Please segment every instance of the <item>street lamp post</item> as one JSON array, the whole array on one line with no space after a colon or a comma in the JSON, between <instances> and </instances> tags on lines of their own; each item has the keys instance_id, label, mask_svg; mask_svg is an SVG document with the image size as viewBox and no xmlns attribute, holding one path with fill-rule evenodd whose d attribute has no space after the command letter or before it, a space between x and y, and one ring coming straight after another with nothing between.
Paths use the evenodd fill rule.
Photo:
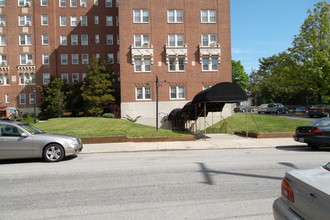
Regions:
<instances>
[{"instance_id":1,"label":"street lamp post","mask_svg":"<svg viewBox=\"0 0 330 220\"><path fill-rule=\"evenodd\" d=\"M32 90L34 95L34 123L36 123L36 88L32 88L34 89Z\"/></svg>"},{"instance_id":2,"label":"street lamp post","mask_svg":"<svg viewBox=\"0 0 330 220\"><path fill-rule=\"evenodd\" d=\"M156 131L158 131L158 103L159 105L158 100L158 87L162 85L161 83L166 83L166 80L162 81L159 81L159 79L157 75L156 78L156 82L155 80L156 86L155 90L156 88Z\"/></svg>"}]
</instances>

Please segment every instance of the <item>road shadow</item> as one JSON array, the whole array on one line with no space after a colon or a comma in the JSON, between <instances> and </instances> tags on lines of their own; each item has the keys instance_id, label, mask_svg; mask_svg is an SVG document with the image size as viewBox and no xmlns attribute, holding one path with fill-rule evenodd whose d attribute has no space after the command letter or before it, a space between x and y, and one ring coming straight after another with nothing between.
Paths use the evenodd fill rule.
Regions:
<instances>
[{"instance_id":1,"label":"road shadow","mask_svg":"<svg viewBox=\"0 0 330 220\"><path fill-rule=\"evenodd\" d=\"M291 145L287 146L276 146L275 148L278 150L288 151L292 151L309 152L330 152L330 147L321 147L318 149L313 149L309 147L306 145Z\"/></svg>"},{"instance_id":2,"label":"road shadow","mask_svg":"<svg viewBox=\"0 0 330 220\"><path fill-rule=\"evenodd\" d=\"M13 164L19 164L36 163L54 163L52 162L48 162L41 158L25 158L23 159L1 159L0 161L0 165ZM70 161L78 157L77 155L72 155L74 156L69 156L62 159L63 160L58 163L69 161Z\"/></svg>"},{"instance_id":3,"label":"road shadow","mask_svg":"<svg viewBox=\"0 0 330 220\"><path fill-rule=\"evenodd\" d=\"M203 183L209 185L215 185L215 184L212 177L214 174L227 175L241 176L245 177L258 178L267 179L278 180L282 180L282 177L272 176L263 175L257 174L251 174L234 172L220 171L216 170L208 169L204 163L195 163L199 165L200 169L198 172L200 172L203 176L204 181L200 183Z\"/></svg>"}]
</instances>

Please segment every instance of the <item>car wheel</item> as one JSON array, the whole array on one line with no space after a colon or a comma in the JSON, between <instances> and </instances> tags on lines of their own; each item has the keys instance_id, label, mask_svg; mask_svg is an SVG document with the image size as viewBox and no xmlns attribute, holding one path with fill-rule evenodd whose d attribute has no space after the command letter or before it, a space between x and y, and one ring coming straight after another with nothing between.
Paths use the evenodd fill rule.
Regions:
<instances>
[{"instance_id":1,"label":"car wheel","mask_svg":"<svg viewBox=\"0 0 330 220\"><path fill-rule=\"evenodd\" d=\"M48 162L57 162L61 161L64 157L65 152L64 151L64 150L60 145L56 144L49 144L44 148L43 155L44 160L46 160Z\"/></svg>"},{"instance_id":2,"label":"car wheel","mask_svg":"<svg viewBox=\"0 0 330 220\"><path fill-rule=\"evenodd\" d=\"M313 115L309 115L310 118L313 118Z\"/></svg>"},{"instance_id":3,"label":"car wheel","mask_svg":"<svg viewBox=\"0 0 330 220\"><path fill-rule=\"evenodd\" d=\"M308 146L314 150L315 150L319 149L319 145L311 143L308 143Z\"/></svg>"},{"instance_id":4,"label":"car wheel","mask_svg":"<svg viewBox=\"0 0 330 220\"><path fill-rule=\"evenodd\" d=\"M276 114L280 114L280 111L278 110L277 109Z\"/></svg>"}]
</instances>

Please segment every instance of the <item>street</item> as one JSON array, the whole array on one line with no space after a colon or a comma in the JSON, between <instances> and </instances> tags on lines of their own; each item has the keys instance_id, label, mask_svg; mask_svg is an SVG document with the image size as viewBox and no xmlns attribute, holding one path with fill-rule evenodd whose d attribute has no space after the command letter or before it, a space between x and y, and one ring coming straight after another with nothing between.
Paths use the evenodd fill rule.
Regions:
<instances>
[{"instance_id":1,"label":"street","mask_svg":"<svg viewBox=\"0 0 330 220\"><path fill-rule=\"evenodd\" d=\"M274 148L208 150L122 153L88 154L82 154L75 158L70 158L58 163L46 163L39 159L27 160L0 161L0 219L153 219L254 219L272 219L272 203L280 194L281 179L286 171L296 168L305 168L318 166L330 161L328 148L317 151L313 151L306 147L298 146L279 146Z\"/></svg>"}]
</instances>

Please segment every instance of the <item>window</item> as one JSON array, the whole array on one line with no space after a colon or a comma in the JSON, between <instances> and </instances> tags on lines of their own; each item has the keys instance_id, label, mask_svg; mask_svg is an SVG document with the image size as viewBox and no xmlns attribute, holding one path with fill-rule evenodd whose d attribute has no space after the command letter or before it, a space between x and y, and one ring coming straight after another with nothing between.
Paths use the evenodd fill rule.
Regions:
<instances>
[{"instance_id":1,"label":"window","mask_svg":"<svg viewBox=\"0 0 330 220\"><path fill-rule=\"evenodd\" d=\"M82 73L82 80L84 83L86 76L87 78L87 73L83 72L85 73Z\"/></svg>"},{"instance_id":2,"label":"window","mask_svg":"<svg viewBox=\"0 0 330 220\"><path fill-rule=\"evenodd\" d=\"M9 83L9 79L8 74L4 74L4 75L0 73L0 85L8 85Z\"/></svg>"},{"instance_id":3,"label":"window","mask_svg":"<svg viewBox=\"0 0 330 220\"><path fill-rule=\"evenodd\" d=\"M6 2L6 0L0 0L0 7L3 7L7 5L5 4Z\"/></svg>"},{"instance_id":4,"label":"window","mask_svg":"<svg viewBox=\"0 0 330 220\"><path fill-rule=\"evenodd\" d=\"M112 0L106 0L105 3L105 7L112 7Z\"/></svg>"},{"instance_id":5,"label":"window","mask_svg":"<svg viewBox=\"0 0 330 220\"><path fill-rule=\"evenodd\" d=\"M73 26L77 26L78 22L77 21L77 16L70 16L70 25Z\"/></svg>"},{"instance_id":6,"label":"window","mask_svg":"<svg viewBox=\"0 0 330 220\"><path fill-rule=\"evenodd\" d=\"M98 5L98 0L94 0L94 5Z\"/></svg>"},{"instance_id":7,"label":"window","mask_svg":"<svg viewBox=\"0 0 330 220\"><path fill-rule=\"evenodd\" d=\"M31 6L31 0L18 0L18 6L22 6L26 7Z\"/></svg>"},{"instance_id":8,"label":"window","mask_svg":"<svg viewBox=\"0 0 330 220\"><path fill-rule=\"evenodd\" d=\"M23 105L26 104L26 94L24 93L20 93L19 96L19 104Z\"/></svg>"},{"instance_id":9,"label":"window","mask_svg":"<svg viewBox=\"0 0 330 220\"><path fill-rule=\"evenodd\" d=\"M42 54L42 64L45 65L49 65L50 64L49 55L50 54Z\"/></svg>"},{"instance_id":10,"label":"window","mask_svg":"<svg viewBox=\"0 0 330 220\"><path fill-rule=\"evenodd\" d=\"M35 93L29 93L29 102L30 104L34 104L35 102Z\"/></svg>"},{"instance_id":11,"label":"window","mask_svg":"<svg viewBox=\"0 0 330 220\"><path fill-rule=\"evenodd\" d=\"M19 26L31 26L32 24L32 17L31 15L27 15L25 16L19 16Z\"/></svg>"},{"instance_id":12,"label":"window","mask_svg":"<svg viewBox=\"0 0 330 220\"><path fill-rule=\"evenodd\" d=\"M135 68L135 72L150 72L151 70L151 59L149 58L145 58L143 59L135 59L134 62Z\"/></svg>"},{"instance_id":13,"label":"window","mask_svg":"<svg viewBox=\"0 0 330 220\"><path fill-rule=\"evenodd\" d=\"M78 45L78 35L71 35L71 45L75 45L73 46Z\"/></svg>"},{"instance_id":14,"label":"window","mask_svg":"<svg viewBox=\"0 0 330 220\"><path fill-rule=\"evenodd\" d=\"M113 64L114 62L114 54L112 53L107 53L107 58L109 62L109 63Z\"/></svg>"},{"instance_id":15,"label":"window","mask_svg":"<svg viewBox=\"0 0 330 220\"><path fill-rule=\"evenodd\" d=\"M184 45L184 38L183 34L171 34L169 35L168 36L168 44L169 46L178 47L183 47Z\"/></svg>"},{"instance_id":16,"label":"window","mask_svg":"<svg viewBox=\"0 0 330 220\"><path fill-rule=\"evenodd\" d=\"M59 7L66 7L66 0L60 0L59 3Z\"/></svg>"},{"instance_id":17,"label":"window","mask_svg":"<svg viewBox=\"0 0 330 220\"><path fill-rule=\"evenodd\" d=\"M49 84L50 82L50 73L43 73L43 84Z\"/></svg>"},{"instance_id":18,"label":"window","mask_svg":"<svg viewBox=\"0 0 330 220\"><path fill-rule=\"evenodd\" d=\"M49 39L48 34L42 34L42 45L49 45Z\"/></svg>"},{"instance_id":19,"label":"window","mask_svg":"<svg viewBox=\"0 0 330 220\"><path fill-rule=\"evenodd\" d=\"M81 45L88 45L88 35L86 34L82 34L81 37Z\"/></svg>"},{"instance_id":20,"label":"window","mask_svg":"<svg viewBox=\"0 0 330 220\"><path fill-rule=\"evenodd\" d=\"M78 54L72 54L71 57L71 61L73 65L75 65L79 64L79 59Z\"/></svg>"},{"instance_id":21,"label":"window","mask_svg":"<svg viewBox=\"0 0 330 220\"><path fill-rule=\"evenodd\" d=\"M185 57L169 57L169 70L170 72L179 71L185 71Z\"/></svg>"},{"instance_id":22,"label":"window","mask_svg":"<svg viewBox=\"0 0 330 220\"><path fill-rule=\"evenodd\" d=\"M117 45L121 44L120 43L120 41L119 34L116 35L117 40L115 41L117 41Z\"/></svg>"},{"instance_id":23,"label":"window","mask_svg":"<svg viewBox=\"0 0 330 220\"><path fill-rule=\"evenodd\" d=\"M95 54L95 58L99 60L100 59L100 55L101 54L97 53Z\"/></svg>"},{"instance_id":24,"label":"window","mask_svg":"<svg viewBox=\"0 0 330 220\"><path fill-rule=\"evenodd\" d=\"M41 1L40 4L42 6L48 6L48 0L39 0Z\"/></svg>"},{"instance_id":25,"label":"window","mask_svg":"<svg viewBox=\"0 0 330 220\"><path fill-rule=\"evenodd\" d=\"M0 26L6 26L6 16L2 15L0 15Z\"/></svg>"},{"instance_id":26,"label":"window","mask_svg":"<svg viewBox=\"0 0 330 220\"><path fill-rule=\"evenodd\" d=\"M28 45L32 45L32 35L25 34L23 35L19 35L19 45L25 45L23 46Z\"/></svg>"},{"instance_id":27,"label":"window","mask_svg":"<svg viewBox=\"0 0 330 220\"><path fill-rule=\"evenodd\" d=\"M68 73L61 73L61 78L64 83L68 84L69 82Z\"/></svg>"},{"instance_id":28,"label":"window","mask_svg":"<svg viewBox=\"0 0 330 220\"><path fill-rule=\"evenodd\" d=\"M202 60L202 70L205 71L217 71L218 69L218 57L214 57L216 56L212 57L203 57Z\"/></svg>"},{"instance_id":29,"label":"window","mask_svg":"<svg viewBox=\"0 0 330 220\"><path fill-rule=\"evenodd\" d=\"M6 35L0 35L0 46L6 46L7 44L7 39Z\"/></svg>"},{"instance_id":30,"label":"window","mask_svg":"<svg viewBox=\"0 0 330 220\"><path fill-rule=\"evenodd\" d=\"M35 74L33 73L30 74L31 83L34 84L35 84Z\"/></svg>"},{"instance_id":31,"label":"window","mask_svg":"<svg viewBox=\"0 0 330 220\"><path fill-rule=\"evenodd\" d=\"M113 17L111 16L106 16L106 26L113 26Z\"/></svg>"},{"instance_id":32,"label":"window","mask_svg":"<svg viewBox=\"0 0 330 220\"><path fill-rule=\"evenodd\" d=\"M136 100L151 100L151 88L149 87L137 87L136 90Z\"/></svg>"},{"instance_id":33,"label":"window","mask_svg":"<svg viewBox=\"0 0 330 220\"><path fill-rule=\"evenodd\" d=\"M201 10L201 22L204 23L216 23L216 10Z\"/></svg>"},{"instance_id":34,"label":"window","mask_svg":"<svg viewBox=\"0 0 330 220\"><path fill-rule=\"evenodd\" d=\"M70 7L77 7L77 0L70 0Z\"/></svg>"},{"instance_id":35,"label":"window","mask_svg":"<svg viewBox=\"0 0 330 220\"><path fill-rule=\"evenodd\" d=\"M144 10L140 9L142 10L134 10L133 13L134 23L149 23L149 10Z\"/></svg>"},{"instance_id":36,"label":"window","mask_svg":"<svg viewBox=\"0 0 330 220\"><path fill-rule=\"evenodd\" d=\"M81 20L81 26L87 26L88 24L88 19L87 18L89 17L85 16L81 16L80 18Z\"/></svg>"},{"instance_id":37,"label":"window","mask_svg":"<svg viewBox=\"0 0 330 220\"><path fill-rule=\"evenodd\" d=\"M217 39L216 34L203 34L202 37L202 46L207 47L212 46L216 46L217 44Z\"/></svg>"},{"instance_id":38,"label":"window","mask_svg":"<svg viewBox=\"0 0 330 220\"><path fill-rule=\"evenodd\" d=\"M67 19L66 21L66 16L60 16L60 26L66 26L66 25Z\"/></svg>"},{"instance_id":39,"label":"window","mask_svg":"<svg viewBox=\"0 0 330 220\"><path fill-rule=\"evenodd\" d=\"M95 42L96 44L100 43L100 39L99 35L95 35Z\"/></svg>"},{"instance_id":40,"label":"window","mask_svg":"<svg viewBox=\"0 0 330 220\"><path fill-rule=\"evenodd\" d=\"M7 56L3 54L0 54L0 65L7 65Z\"/></svg>"},{"instance_id":41,"label":"window","mask_svg":"<svg viewBox=\"0 0 330 220\"><path fill-rule=\"evenodd\" d=\"M80 0L80 7L87 7L87 0Z\"/></svg>"},{"instance_id":42,"label":"window","mask_svg":"<svg viewBox=\"0 0 330 220\"><path fill-rule=\"evenodd\" d=\"M170 88L170 99L184 99L185 97L185 87L181 86L173 86L171 87Z\"/></svg>"},{"instance_id":43,"label":"window","mask_svg":"<svg viewBox=\"0 0 330 220\"><path fill-rule=\"evenodd\" d=\"M79 83L79 73L72 73L72 82L75 83Z\"/></svg>"},{"instance_id":44,"label":"window","mask_svg":"<svg viewBox=\"0 0 330 220\"><path fill-rule=\"evenodd\" d=\"M134 46L137 47L149 47L150 38L148 34L135 34L134 37Z\"/></svg>"},{"instance_id":45,"label":"window","mask_svg":"<svg viewBox=\"0 0 330 220\"><path fill-rule=\"evenodd\" d=\"M168 10L167 13L167 17L168 23L182 23L183 21L183 11L181 10Z\"/></svg>"},{"instance_id":46,"label":"window","mask_svg":"<svg viewBox=\"0 0 330 220\"><path fill-rule=\"evenodd\" d=\"M41 15L41 25L43 26L47 26L48 24L48 15Z\"/></svg>"},{"instance_id":47,"label":"window","mask_svg":"<svg viewBox=\"0 0 330 220\"><path fill-rule=\"evenodd\" d=\"M118 7L118 0L115 0L116 7Z\"/></svg>"},{"instance_id":48,"label":"window","mask_svg":"<svg viewBox=\"0 0 330 220\"><path fill-rule=\"evenodd\" d=\"M80 56L82 57L82 64L88 64L89 62L89 54L84 53Z\"/></svg>"},{"instance_id":49,"label":"window","mask_svg":"<svg viewBox=\"0 0 330 220\"><path fill-rule=\"evenodd\" d=\"M94 18L94 22L95 24L99 24L99 16L95 16Z\"/></svg>"},{"instance_id":50,"label":"window","mask_svg":"<svg viewBox=\"0 0 330 220\"><path fill-rule=\"evenodd\" d=\"M21 54L20 57L20 65L32 65L32 54Z\"/></svg>"},{"instance_id":51,"label":"window","mask_svg":"<svg viewBox=\"0 0 330 220\"><path fill-rule=\"evenodd\" d=\"M68 55L66 54L61 54L61 64L64 65L68 64Z\"/></svg>"},{"instance_id":52,"label":"window","mask_svg":"<svg viewBox=\"0 0 330 220\"><path fill-rule=\"evenodd\" d=\"M65 35L60 35L60 45L62 46L66 46L67 44L67 36Z\"/></svg>"},{"instance_id":53,"label":"window","mask_svg":"<svg viewBox=\"0 0 330 220\"><path fill-rule=\"evenodd\" d=\"M106 37L106 44L109 45L113 45L113 35L111 34L107 34Z\"/></svg>"},{"instance_id":54,"label":"window","mask_svg":"<svg viewBox=\"0 0 330 220\"><path fill-rule=\"evenodd\" d=\"M10 103L10 95L9 94L5 94L5 103L8 103L6 104Z\"/></svg>"}]
</instances>

